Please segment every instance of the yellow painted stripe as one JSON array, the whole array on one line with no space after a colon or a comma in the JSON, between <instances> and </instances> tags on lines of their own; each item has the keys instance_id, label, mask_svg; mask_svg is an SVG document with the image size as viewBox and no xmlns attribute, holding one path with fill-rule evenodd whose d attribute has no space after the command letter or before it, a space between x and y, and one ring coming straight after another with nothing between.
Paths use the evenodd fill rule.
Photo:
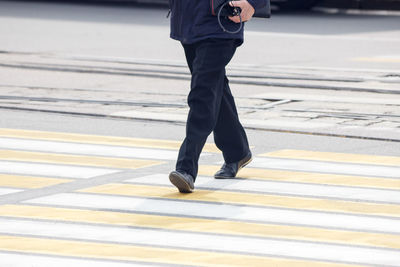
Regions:
<instances>
[{"instance_id":1,"label":"yellow painted stripe","mask_svg":"<svg viewBox=\"0 0 400 267\"><path fill-rule=\"evenodd\" d=\"M195 251L193 250L183 250L160 248L145 247L132 245L112 244L90 242L76 241L59 240L44 238L39 238L12 236L0 236L0 250L27 253L36 253L52 255L66 256L90 258L120 260L172 264L204 266L274 266L291 267L298 266L315 267L319 266L334 267L357 266L355 265L339 264L323 262L317 262L279 258L266 257L242 255L223 253Z\"/></svg>"},{"instance_id":2,"label":"yellow painted stripe","mask_svg":"<svg viewBox=\"0 0 400 267\"><path fill-rule=\"evenodd\" d=\"M73 180L67 179L50 178L44 177L36 177L28 176L14 175L0 174L0 187L6 187L25 188L32 189L45 187L59 184L71 182Z\"/></svg>"},{"instance_id":3,"label":"yellow painted stripe","mask_svg":"<svg viewBox=\"0 0 400 267\"><path fill-rule=\"evenodd\" d=\"M262 154L259 156L273 157L295 159L300 159L321 161L342 162L346 163L369 164L386 165L400 167L400 157L384 156L380 156L360 154L335 153L331 152L321 152L298 150L291 150L281 150Z\"/></svg>"},{"instance_id":4,"label":"yellow painted stripe","mask_svg":"<svg viewBox=\"0 0 400 267\"><path fill-rule=\"evenodd\" d=\"M222 191L197 190L191 194L179 194L175 188L169 187L154 186L127 184L106 184L90 188L79 190L81 192L130 196L149 197L153 197L167 199L173 199L199 201L217 202L226 203L250 205L256 205L272 207L310 210L319 211L323 211L353 213L368 215L391 216L400 217L400 205L388 204L380 204L348 201L298 197L282 196L262 194L243 193Z\"/></svg>"},{"instance_id":5,"label":"yellow painted stripe","mask_svg":"<svg viewBox=\"0 0 400 267\"><path fill-rule=\"evenodd\" d=\"M274 181L297 182L303 183L320 184L330 185L351 186L374 188L378 188L400 190L400 179L380 178L357 176L328 174L305 172L287 171L267 169L245 168L239 172L238 177L249 179L258 179ZM220 169L220 166L204 165L200 165L199 171L199 175L212 176Z\"/></svg>"},{"instance_id":6,"label":"yellow painted stripe","mask_svg":"<svg viewBox=\"0 0 400 267\"><path fill-rule=\"evenodd\" d=\"M0 128L0 137L21 138L52 141L74 142L91 144L112 145L134 147L153 148L174 150L178 150L182 142L177 141L153 139L136 138L105 136L93 135L70 133L51 132L27 130L14 129ZM218 148L213 144L206 144L203 151L208 152L219 152Z\"/></svg>"},{"instance_id":7,"label":"yellow painted stripe","mask_svg":"<svg viewBox=\"0 0 400 267\"><path fill-rule=\"evenodd\" d=\"M65 164L87 166L107 167L112 168L124 168L133 169L152 166L164 163L159 161L143 160L135 159L115 158L92 156L72 155L49 153L32 152L22 151L4 150L0 150L0 160L24 161L33 162L45 163L60 164Z\"/></svg>"},{"instance_id":8,"label":"yellow painted stripe","mask_svg":"<svg viewBox=\"0 0 400 267\"><path fill-rule=\"evenodd\" d=\"M396 249L400 249L400 237L394 235L375 233L368 233L314 228L310 227L291 226L271 224L264 224L194 218L190 218L126 213L101 211L35 206L13 205L0 206L0 216L35 219L55 220L113 225L119 225L136 227L157 228L179 231L187 231L222 234L254 236L268 238L281 238L307 241L328 242L357 245L372 246Z\"/></svg>"}]
</instances>

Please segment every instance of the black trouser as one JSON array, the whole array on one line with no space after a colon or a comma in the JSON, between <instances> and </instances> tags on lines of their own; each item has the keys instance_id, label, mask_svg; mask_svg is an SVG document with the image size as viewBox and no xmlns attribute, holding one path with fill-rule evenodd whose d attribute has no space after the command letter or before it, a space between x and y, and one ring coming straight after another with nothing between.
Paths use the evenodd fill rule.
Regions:
<instances>
[{"instance_id":1,"label":"black trouser","mask_svg":"<svg viewBox=\"0 0 400 267\"><path fill-rule=\"evenodd\" d=\"M249 151L248 141L244 130L239 120L234 100L230 90L226 73L225 68L232 58L235 52L237 45L237 41L233 39L209 39L193 44L187 45L183 45L188 65L192 75L191 84L191 90L188 97L188 104L190 108L187 120L186 129L186 137L180 148L179 154L175 170L184 171L196 178L198 170L198 160L203 147L210 133L214 132L214 140L218 148L223 152L223 156L226 163L230 163L238 161L245 157Z\"/></svg>"}]
</instances>

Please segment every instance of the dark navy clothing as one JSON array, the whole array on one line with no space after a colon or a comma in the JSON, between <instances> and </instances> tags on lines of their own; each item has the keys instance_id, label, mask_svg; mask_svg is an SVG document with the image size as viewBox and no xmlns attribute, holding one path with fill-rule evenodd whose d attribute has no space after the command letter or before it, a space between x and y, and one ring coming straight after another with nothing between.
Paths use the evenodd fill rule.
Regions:
<instances>
[{"instance_id":1,"label":"dark navy clothing","mask_svg":"<svg viewBox=\"0 0 400 267\"><path fill-rule=\"evenodd\" d=\"M213 132L216 145L222 151L225 163L233 163L242 160L250 151L246 133L240 122L233 97L230 90L225 68L232 58L238 46L243 43L243 29L235 34L224 32L218 22L217 17L211 14L211 0L170 0L171 14L171 38L178 40L182 43L185 52L187 63L191 73L191 88L188 97L189 112L186 125L186 136L180 148L176 167L177 171L190 174L195 180L197 175L199 157L208 136ZM227 30L234 31L238 29L239 25L225 18L223 24ZM262 7L266 0L247 0L255 9Z\"/></svg>"},{"instance_id":2,"label":"dark navy clothing","mask_svg":"<svg viewBox=\"0 0 400 267\"><path fill-rule=\"evenodd\" d=\"M217 17L212 15L211 8L211 0L170 0L171 20L171 31L170 36L174 39L180 41L184 44L190 44L209 38L239 39L241 44L243 41L243 29L237 33L233 34L224 32L217 21ZM223 26L230 31L236 31L240 25L233 22L226 18L221 18ZM247 0L255 9L263 7L265 4L265 0Z\"/></svg>"},{"instance_id":3,"label":"dark navy clothing","mask_svg":"<svg viewBox=\"0 0 400 267\"><path fill-rule=\"evenodd\" d=\"M213 132L214 136L214 141L218 148L222 151L225 162L230 163L236 162L244 158L249 152L249 145L245 131L240 122L233 97L229 86L229 82L226 76L225 68L232 58L237 47L237 39L224 39L214 38L200 41L193 44L183 44L188 66L192 75L191 84L191 89L188 98L188 102L190 109L187 120L186 129L186 136L184 141L180 148L179 154L176 166L176 171L186 172L196 178L198 170L198 163L199 157L208 136Z\"/></svg>"}]
</instances>

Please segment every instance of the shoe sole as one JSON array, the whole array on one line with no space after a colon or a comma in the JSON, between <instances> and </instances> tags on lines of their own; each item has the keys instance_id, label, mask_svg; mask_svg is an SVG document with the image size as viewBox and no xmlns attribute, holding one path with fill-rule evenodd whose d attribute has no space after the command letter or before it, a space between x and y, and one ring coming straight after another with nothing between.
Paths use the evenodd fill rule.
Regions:
<instances>
[{"instance_id":1,"label":"shoe sole","mask_svg":"<svg viewBox=\"0 0 400 267\"><path fill-rule=\"evenodd\" d=\"M192 193L193 191L193 190L183 177L181 177L177 172L173 172L169 175L169 179L172 184L176 187L178 188L179 192L184 193Z\"/></svg>"},{"instance_id":2,"label":"shoe sole","mask_svg":"<svg viewBox=\"0 0 400 267\"><path fill-rule=\"evenodd\" d=\"M237 173L239 173L239 171L250 163L253 159L252 157L239 168ZM221 176L214 176L215 179L232 179L236 177L235 175L235 177Z\"/></svg>"}]
</instances>

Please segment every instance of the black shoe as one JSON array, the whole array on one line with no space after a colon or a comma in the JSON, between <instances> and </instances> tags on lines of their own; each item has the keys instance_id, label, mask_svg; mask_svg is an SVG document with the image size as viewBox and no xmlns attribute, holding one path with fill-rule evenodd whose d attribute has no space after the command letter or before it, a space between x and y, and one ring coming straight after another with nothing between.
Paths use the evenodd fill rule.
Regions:
<instances>
[{"instance_id":1,"label":"black shoe","mask_svg":"<svg viewBox=\"0 0 400 267\"><path fill-rule=\"evenodd\" d=\"M244 167L252 161L252 156L251 152L249 152L246 157L241 160L237 162L231 163L224 163L220 170L216 173L215 173L214 177L217 179L228 179L236 177L237 174L240 169Z\"/></svg>"},{"instance_id":2,"label":"black shoe","mask_svg":"<svg viewBox=\"0 0 400 267\"><path fill-rule=\"evenodd\" d=\"M180 193L190 193L193 191L194 187L194 179L191 175L181 171L173 171L169 174L169 178L172 184L178 188Z\"/></svg>"}]
</instances>

